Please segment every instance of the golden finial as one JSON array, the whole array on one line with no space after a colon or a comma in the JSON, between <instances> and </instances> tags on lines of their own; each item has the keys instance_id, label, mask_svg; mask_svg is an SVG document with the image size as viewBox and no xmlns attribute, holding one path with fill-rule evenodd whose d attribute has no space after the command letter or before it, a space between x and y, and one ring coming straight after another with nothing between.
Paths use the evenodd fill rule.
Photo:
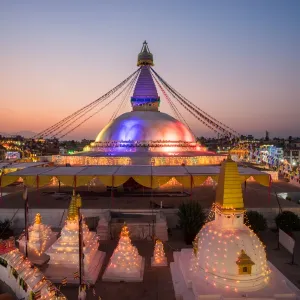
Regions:
<instances>
[{"instance_id":1,"label":"golden finial","mask_svg":"<svg viewBox=\"0 0 300 300\"><path fill-rule=\"evenodd\" d=\"M76 220L78 217L78 210L76 200L76 195L73 194L70 204L68 211L68 214L67 219L70 220Z\"/></svg>"},{"instance_id":2,"label":"golden finial","mask_svg":"<svg viewBox=\"0 0 300 300\"><path fill-rule=\"evenodd\" d=\"M233 162L231 161L233 161L231 155L230 150L227 157L227 161Z\"/></svg>"},{"instance_id":3,"label":"golden finial","mask_svg":"<svg viewBox=\"0 0 300 300\"><path fill-rule=\"evenodd\" d=\"M35 224L41 224L42 222L42 218L40 214L41 213L37 213L35 217Z\"/></svg>"},{"instance_id":4,"label":"golden finial","mask_svg":"<svg viewBox=\"0 0 300 300\"><path fill-rule=\"evenodd\" d=\"M80 194L77 194L76 199L76 204L77 208L81 208L82 204L82 200Z\"/></svg>"},{"instance_id":5,"label":"golden finial","mask_svg":"<svg viewBox=\"0 0 300 300\"><path fill-rule=\"evenodd\" d=\"M162 244L162 241L160 239L156 239L156 244Z\"/></svg>"},{"instance_id":6,"label":"golden finial","mask_svg":"<svg viewBox=\"0 0 300 300\"><path fill-rule=\"evenodd\" d=\"M129 232L128 227L124 221L124 225L122 227L120 237L129 237Z\"/></svg>"}]
</instances>

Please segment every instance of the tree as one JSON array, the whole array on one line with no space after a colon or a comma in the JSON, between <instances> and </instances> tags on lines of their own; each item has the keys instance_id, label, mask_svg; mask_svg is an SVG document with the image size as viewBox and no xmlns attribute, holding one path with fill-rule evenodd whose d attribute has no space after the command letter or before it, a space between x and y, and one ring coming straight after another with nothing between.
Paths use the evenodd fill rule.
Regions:
<instances>
[{"instance_id":1,"label":"tree","mask_svg":"<svg viewBox=\"0 0 300 300\"><path fill-rule=\"evenodd\" d=\"M182 228L184 232L184 237L186 244L192 244L193 241L195 237L198 233L202 227L204 225L206 216L201 206L198 202L194 201L190 201L192 202L184 203L180 204L179 209L178 215L179 217L179 224L180 228Z\"/></svg>"},{"instance_id":2,"label":"tree","mask_svg":"<svg viewBox=\"0 0 300 300\"><path fill-rule=\"evenodd\" d=\"M267 228L267 222L264 216L258 212L256 211L247 211L245 214L245 216L244 223L248 226L256 233L263 231Z\"/></svg>"},{"instance_id":3,"label":"tree","mask_svg":"<svg viewBox=\"0 0 300 300\"><path fill-rule=\"evenodd\" d=\"M275 219L276 224L278 228L286 232L287 233L291 233L292 231L296 231L300 230L300 218L294 213L290 211L283 211L283 212L277 215Z\"/></svg>"}]
</instances>

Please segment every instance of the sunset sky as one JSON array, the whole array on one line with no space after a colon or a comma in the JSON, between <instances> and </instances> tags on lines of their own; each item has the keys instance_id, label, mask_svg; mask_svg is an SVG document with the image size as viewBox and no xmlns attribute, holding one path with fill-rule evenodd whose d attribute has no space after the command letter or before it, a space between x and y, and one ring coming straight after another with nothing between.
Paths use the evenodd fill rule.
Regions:
<instances>
[{"instance_id":1,"label":"sunset sky","mask_svg":"<svg viewBox=\"0 0 300 300\"><path fill-rule=\"evenodd\" d=\"M242 134L253 134L259 138L268 130L271 136L300 136L300 0L252 0L162 1L123 1L60 1L25 1L1 0L0 8L0 132L13 133L26 130L38 132L52 125L71 113L96 99L118 84L136 69L136 59L144 40L147 40L155 61L155 70L168 82L187 98L205 111ZM116 104L105 109L68 137L76 139L87 138L93 139L108 121L116 108ZM178 106L197 136L213 136L212 132ZM163 96L161 111L172 113ZM129 100L124 112L130 110Z\"/></svg>"}]
</instances>

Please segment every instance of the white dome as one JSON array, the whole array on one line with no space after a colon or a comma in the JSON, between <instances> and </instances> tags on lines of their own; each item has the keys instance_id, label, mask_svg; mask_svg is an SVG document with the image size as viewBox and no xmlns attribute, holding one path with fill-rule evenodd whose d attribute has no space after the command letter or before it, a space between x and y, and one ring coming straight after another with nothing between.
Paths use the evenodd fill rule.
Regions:
<instances>
[{"instance_id":1,"label":"white dome","mask_svg":"<svg viewBox=\"0 0 300 300\"><path fill-rule=\"evenodd\" d=\"M197 256L194 256L191 261L191 274L195 281L200 277L217 288L223 288L236 291L248 292L258 290L264 287L268 280L268 270L265 250L263 245L255 233L243 224L243 213L233 214L220 214L216 213L216 220L208 223L201 229L198 235L198 249ZM253 263L251 270L251 274L240 274L237 262L242 251L243 250Z\"/></svg>"},{"instance_id":2,"label":"white dome","mask_svg":"<svg viewBox=\"0 0 300 300\"><path fill-rule=\"evenodd\" d=\"M195 142L195 137L187 127L179 121L167 114L156 111L131 111L123 114L111 122L103 128L96 138L95 142L124 141L176 141Z\"/></svg>"}]
</instances>

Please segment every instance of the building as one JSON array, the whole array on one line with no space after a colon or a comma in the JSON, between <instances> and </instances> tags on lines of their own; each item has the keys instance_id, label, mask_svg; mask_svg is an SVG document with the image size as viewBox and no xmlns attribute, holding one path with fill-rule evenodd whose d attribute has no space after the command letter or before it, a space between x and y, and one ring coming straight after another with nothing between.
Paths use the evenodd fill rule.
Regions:
<instances>
[{"instance_id":1,"label":"building","mask_svg":"<svg viewBox=\"0 0 300 300\"><path fill-rule=\"evenodd\" d=\"M5 160L6 156L6 148L4 148L1 144L0 146L0 161L1 161Z\"/></svg>"},{"instance_id":2,"label":"building","mask_svg":"<svg viewBox=\"0 0 300 300\"><path fill-rule=\"evenodd\" d=\"M288 161L290 164L294 166L299 164L300 162L300 147L298 148L286 149L284 152L284 159Z\"/></svg>"}]
</instances>

